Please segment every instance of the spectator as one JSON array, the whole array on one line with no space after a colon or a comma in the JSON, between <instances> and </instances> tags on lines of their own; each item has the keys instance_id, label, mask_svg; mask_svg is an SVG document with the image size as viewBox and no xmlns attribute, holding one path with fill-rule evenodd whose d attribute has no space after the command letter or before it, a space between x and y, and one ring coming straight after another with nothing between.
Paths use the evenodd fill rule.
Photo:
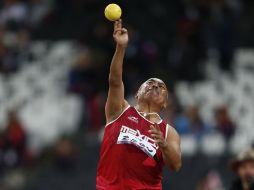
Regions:
<instances>
[{"instance_id":1,"label":"spectator","mask_svg":"<svg viewBox=\"0 0 254 190\"><path fill-rule=\"evenodd\" d=\"M231 64L235 48L236 36L236 23L240 7L240 3L236 0L235 3L239 6L233 6L232 1L220 0L215 1L208 1L202 5L200 5L201 12L203 17L207 19L203 23L205 27L204 28L205 33L206 41L208 48L214 48L218 51L219 55L219 64L222 70L227 70L231 69Z\"/></svg>"},{"instance_id":2,"label":"spectator","mask_svg":"<svg viewBox=\"0 0 254 190\"><path fill-rule=\"evenodd\" d=\"M51 11L51 7L49 1L47 0L29 0L29 5L30 25L33 27L35 27L39 25L43 20L50 12Z\"/></svg>"},{"instance_id":3,"label":"spectator","mask_svg":"<svg viewBox=\"0 0 254 190\"><path fill-rule=\"evenodd\" d=\"M200 69L202 66L202 62L205 57L205 53L206 49L202 38L202 24L201 19L198 13L198 10L194 3L192 3L189 1L183 1L180 6L180 12L179 10L180 15L178 16L177 23L176 40L173 47L170 51L169 56L172 67L176 73L176 77L180 79L193 81L203 79L203 74Z\"/></svg>"},{"instance_id":4,"label":"spectator","mask_svg":"<svg viewBox=\"0 0 254 190\"><path fill-rule=\"evenodd\" d=\"M78 153L78 149L77 148L70 140L66 139L62 139L56 144L55 149L55 158L56 166L61 170L70 170L74 167L77 160Z\"/></svg>"},{"instance_id":5,"label":"spectator","mask_svg":"<svg viewBox=\"0 0 254 190\"><path fill-rule=\"evenodd\" d=\"M230 190L254 190L254 150L252 149L247 149L249 150L245 150L239 153L236 158L232 160L230 164L231 168L233 171L237 176L237 178L232 182Z\"/></svg>"},{"instance_id":6,"label":"spectator","mask_svg":"<svg viewBox=\"0 0 254 190\"><path fill-rule=\"evenodd\" d=\"M16 49L17 53L17 61L20 66L23 63L25 63L31 60L32 58L30 44L30 35L29 30L23 29L22 29L17 32L17 45Z\"/></svg>"},{"instance_id":7,"label":"spectator","mask_svg":"<svg viewBox=\"0 0 254 190\"><path fill-rule=\"evenodd\" d=\"M201 118L199 114L199 110L197 106L195 105L191 105L193 106L187 106L184 114L179 114L181 115L176 116L174 124L176 128L177 131L181 134L192 134L198 139L200 139L207 131L208 127Z\"/></svg>"},{"instance_id":8,"label":"spectator","mask_svg":"<svg viewBox=\"0 0 254 190\"><path fill-rule=\"evenodd\" d=\"M2 158L0 159L3 163L0 164L4 167L13 167L24 164L23 163L26 155L26 135L22 125L17 116L17 113L14 111L10 111L9 113L7 126L1 137L0 146L0 148L2 152Z\"/></svg>"},{"instance_id":9,"label":"spectator","mask_svg":"<svg viewBox=\"0 0 254 190\"><path fill-rule=\"evenodd\" d=\"M227 107L223 105L224 106L218 106L215 110L215 128L219 130L224 136L227 140L234 134L235 127L233 122L230 117L228 113Z\"/></svg>"},{"instance_id":10,"label":"spectator","mask_svg":"<svg viewBox=\"0 0 254 190\"><path fill-rule=\"evenodd\" d=\"M221 177L218 171L214 170L209 171L205 176L204 179L201 180L198 184L196 189L199 190L224 190L224 189Z\"/></svg>"},{"instance_id":11,"label":"spectator","mask_svg":"<svg viewBox=\"0 0 254 190\"><path fill-rule=\"evenodd\" d=\"M7 49L4 44L0 42L0 72L3 72L4 70L4 65L5 57L7 53Z\"/></svg>"},{"instance_id":12,"label":"spectator","mask_svg":"<svg viewBox=\"0 0 254 190\"><path fill-rule=\"evenodd\" d=\"M0 24L1 26L6 25L11 25L13 24L18 26L25 23L28 17L28 10L25 3L20 2L22 1L16 0L4 0L2 9L0 13Z\"/></svg>"},{"instance_id":13,"label":"spectator","mask_svg":"<svg viewBox=\"0 0 254 190\"><path fill-rule=\"evenodd\" d=\"M98 131L102 124L101 125L100 103L98 97L98 90L94 82L96 79L96 71L97 73L96 67L97 67L95 59L93 53L90 49L84 49L78 55L73 67L70 72L69 79L69 92L74 93L80 95L83 101L83 115L81 123L81 127L88 127L94 131ZM99 82L98 80L95 82Z\"/></svg>"}]
</instances>

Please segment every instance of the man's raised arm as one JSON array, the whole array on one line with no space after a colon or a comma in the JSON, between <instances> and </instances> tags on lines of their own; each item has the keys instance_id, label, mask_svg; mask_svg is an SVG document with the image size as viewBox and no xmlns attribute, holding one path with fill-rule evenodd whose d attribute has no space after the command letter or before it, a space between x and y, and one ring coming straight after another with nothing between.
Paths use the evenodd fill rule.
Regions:
<instances>
[{"instance_id":1,"label":"man's raised arm","mask_svg":"<svg viewBox=\"0 0 254 190\"><path fill-rule=\"evenodd\" d=\"M123 61L125 53L128 43L128 34L127 29L123 28L122 27L122 22L123 21L119 20L114 22L114 29L113 36L116 43L116 49L110 66L109 81L109 86L108 95L105 108L106 122L108 123L113 120L120 115L123 110L128 106L128 104L124 98L124 86L122 78L123 65Z\"/></svg>"}]
</instances>

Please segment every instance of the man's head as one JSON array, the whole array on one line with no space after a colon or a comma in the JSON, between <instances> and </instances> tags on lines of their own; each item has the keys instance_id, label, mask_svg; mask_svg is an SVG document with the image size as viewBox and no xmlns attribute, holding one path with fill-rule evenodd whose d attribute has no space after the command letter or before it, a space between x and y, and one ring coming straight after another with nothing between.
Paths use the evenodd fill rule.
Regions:
<instances>
[{"instance_id":1,"label":"man's head","mask_svg":"<svg viewBox=\"0 0 254 190\"><path fill-rule=\"evenodd\" d=\"M139 104L140 103L146 103L154 106L158 106L159 109L165 108L167 106L168 98L168 90L165 84L161 79L155 78L150 78L142 84L136 94L136 98Z\"/></svg>"},{"instance_id":2,"label":"man's head","mask_svg":"<svg viewBox=\"0 0 254 190\"><path fill-rule=\"evenodd\" d=\"M236 158L231 162L231 167L235 173L239 176L242 182L248 185L249 184L253 184L254 186L254 150L252 149L248 149L250 150L246 150L238 154Z\"/></svg>"}]
</instances>

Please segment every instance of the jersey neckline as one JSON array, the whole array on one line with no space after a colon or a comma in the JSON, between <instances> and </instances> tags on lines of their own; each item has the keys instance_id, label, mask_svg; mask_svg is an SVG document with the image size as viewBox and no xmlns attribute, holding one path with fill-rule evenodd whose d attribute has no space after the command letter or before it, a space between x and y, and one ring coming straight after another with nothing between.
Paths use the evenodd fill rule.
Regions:
<instances>
[{"instance_id":1,"label":"jersey neckline","mask_svg":"<svg viewBox=\"0 0 254 190\"><path fill-rule=\"evenodd\" d=\"M134 107L133 107L140 116L147 121L152 124L159 124L163 122L161 121L163 121L159 115L160 114L155 113L159 116L160 120L158 123L156 123L151 121L144 117L141 113L145 113L144 112L140 112ZM150 114L151 114L151 113L150 112Z\"/></svg>"}]
</instances>

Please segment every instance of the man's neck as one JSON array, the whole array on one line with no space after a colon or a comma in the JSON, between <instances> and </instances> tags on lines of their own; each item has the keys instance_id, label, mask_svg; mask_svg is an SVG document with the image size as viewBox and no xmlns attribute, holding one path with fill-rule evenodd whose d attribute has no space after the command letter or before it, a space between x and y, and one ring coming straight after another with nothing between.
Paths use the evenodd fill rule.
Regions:
<instances>
[{"instance_id":1,"label":"man's neck","mask_svg":"<svg viewBox=\"0 0 254 190\"><path fill-rule=\"evenodd\" d=\"M159 115L159 111L157 107L157 109L153 107L146 105L142 104L141 106L141 104L137 104L135 107L140 114L144 116L147 119L152 122L157 123L161 121L161 119Z\"/></svg>"},{"instance_id":2,"label":"man's neck","mask_svg":"<svg viewBox=\"0 0 254 190\"><path fill-rule=\"evenodd\" d=\"M139 112L150 113L155 113L159 114L160 110L159 108L150 104L146 104L145 103L141 104L138 104L135 106L136 108Z\"/></svg>"}]
</instances>

